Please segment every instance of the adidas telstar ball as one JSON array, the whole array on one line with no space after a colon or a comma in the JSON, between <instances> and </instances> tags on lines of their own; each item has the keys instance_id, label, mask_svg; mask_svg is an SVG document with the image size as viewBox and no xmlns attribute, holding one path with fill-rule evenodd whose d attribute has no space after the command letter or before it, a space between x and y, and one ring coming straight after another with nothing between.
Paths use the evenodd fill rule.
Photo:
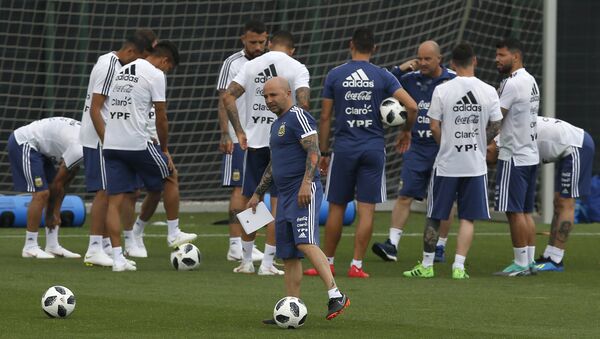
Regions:
<instances>
[{"instance_id":1,"label":"adidas telstar ball","mask_svg":"<svg viewBox=\"0 0 600 339\"><path fill-rule=\"evenodd\" d=\"M193 270L199 267L201 260L201 253L199 249L194 245L190 243L185 244L181 245L171 253L170 258L172 266L177 270L182 271L186 271Z\"/></svg>"},{"instance_id":2,"label":"adidas telstar ball","mask_svg":"<svg viewBox=\"0 0 600 339\"><path fill-rule=\"evenodd\" d=\"M64 318L70 315L74 311L76 303L75 297L71 290L63 286L52 286L46 291L42 297L41 302L42 309L45 313L47 315L52 318Z\"/></svg>"},{"instance_id":3,"label":"adidas telstar ball","mask_svg":"<svg viewBox=\"0 0 600 339\"><path fill-rule=\"evenodd\" d=\"M404 124L407 118L407 113L403 105L396 99L392 97L390 97L383 100L380 106L380 112L383 123L389 126L399 126Z\"/></svg>"},{"instance_id":4,"label":"adidas telstar ball","mask_svg":"<svg viewBox=\"0 0 600 339\"><path fill-rule=\"evenodd\" d=\"M292 329L300 327L304 324L307 316L307 309L303 301L296 297L287 296L281 299L276 303L274 310L273 317L277 325L282 328L288 329Z\"/></svg>"}]
</instances>

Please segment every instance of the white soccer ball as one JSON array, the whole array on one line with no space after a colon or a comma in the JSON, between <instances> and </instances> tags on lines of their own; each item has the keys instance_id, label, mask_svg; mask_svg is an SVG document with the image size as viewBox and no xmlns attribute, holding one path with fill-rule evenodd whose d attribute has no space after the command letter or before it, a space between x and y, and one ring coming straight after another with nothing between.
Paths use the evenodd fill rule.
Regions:
<instances>
[{"instance_id":1,"label":"white soccer ball","mask_svg":"<svg viewBox=\"0 0 600 339\"><path fill-rule=\"evenodd\" d=\"M296 297L287 296L281 299L276 304L274 310L273 317L277 325L282 328L291 329L301 327L305 322L307 315L307 309L303 301Z\"/></svg>"},{"instance_id":2,"label":"white soccer ball","mask_svg":"<svg viewBox=\"0 0 600 339\"><path fill-rule=\"evenodd\" d=\"M390 97L383 100L380 105L380 112L383 123L389 126L399 126L404 124L407 118L407 113L403 105L396 99L392 97Z\"/></svg>"},{"instance_id":3,"label":"white soccer ball","mask_svg":"<svg viewBox=\"0 0 600 339\"><path fill-rule=\"evenodd\" d=\"M76 304L75 296L71 290L63 286L52 286L43 294L41 301L41 305L44 312L51 318L64 318L70 315L74 311Z\"/></svg>"},{"instance_id":4,"label":"white soccer ball","mask_svg":"<svg viewBox=\"0 0 600 339\"><path fill-rule=\"evenodd\" d=\"M171 253L170 258L172 266L177 270L182 271L186 271L193 270L199 267L202 258L200 250L194 245L190 243L185 244L181 245Z\"/></svg>"}]
</instances>

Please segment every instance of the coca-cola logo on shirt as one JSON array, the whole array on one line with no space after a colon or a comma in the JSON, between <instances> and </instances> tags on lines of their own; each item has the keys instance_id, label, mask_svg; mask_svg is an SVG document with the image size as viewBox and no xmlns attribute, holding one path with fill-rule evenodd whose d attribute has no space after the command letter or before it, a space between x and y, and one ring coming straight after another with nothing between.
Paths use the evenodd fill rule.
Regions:
<instances>
[{"instance_id":1,"label":"coca-cola logo on shirt","mask_svg":"<svg viewBox=\"0 0 600 339\"><path fill-rule=\"evenodd\" d=\"M372 92L370 91L363 91L357 92L347 91L345 95L345 100L350 101L356 101L371 100Z\"/></svg>"},{"instance_id":2,"label":"coca-cola logo on shirt","mask_svg":"<svg viewBox=\"0 0 600 339\"><path fill-rule=\"evenodd\" d=\"M472 115L466 116L457 116L455 119L455 123L456 125L467 124L478 124L479 122L479 115L473 114Z\"/></svg>"}]
</instances>

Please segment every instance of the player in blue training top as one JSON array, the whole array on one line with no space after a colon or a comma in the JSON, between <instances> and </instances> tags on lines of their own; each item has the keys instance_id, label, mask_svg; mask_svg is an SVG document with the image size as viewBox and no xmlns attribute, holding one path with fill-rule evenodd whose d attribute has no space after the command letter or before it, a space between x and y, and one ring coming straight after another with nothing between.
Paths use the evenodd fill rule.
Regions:
<instances>
[{"instance_id":1,"label":"player in blue training top","mask_svg":"<svg viewBox=\"0 0 600 339\"><path fill-rule=\"evenodd\" d=\"M300 260L305 254L316 268L328 291L329 302L326 319L331 320L341 313L350 303L348 297L340 292L330 271L325 256L319 247L319 212L323 193L318 171L319 155L318 138L313 117L300 107L293 105L293 98L288 80L282 77L275 77L265 82L263 94L268 109L277 115L277 119L272 123L269 141L271 159L254 193L248 203L248 207L255 209L262 196L266 193L273 182L277 185L278 193L276 224L276 248L277 256L283 259L285 267L285 277L286 295L300 297L300 285L302 277L302 265ZM275 324L273 319L262 321L267 324Z\"/></svg>"},{"instance_id":2,"label":"player in blue training top","mask_svg":"<svg viewBox=\"0 0 600 339\"><path fill-rule=\"evenodd\" d=\"M393 69L392 73L399 79L401 85L417 103L418 109L417 119L412 129L411 147L403 156L399 195L393 208L390 224L389 237L384 243L373 243L372 251L386 261L396 261L399 242L404 228L410 214L410 209L413 199L422 200L427 196L427 190L432 172L433 164L439 148L432 135L429 124L430 120L427 115L434 89L439 85L456 77L455 73L447 68L441 65L442 57L439 45L434 41L429 40L420 44L417 53L417 59L411 60ZM435 261L444 261L444 250L447 237L447 231L451 223L452 213L449 220L441 221L440 232L440 237L436 246Z\"/></svg>"},{"instance_id":3,"label":"player in blue training top","mask_svg":"<svg viewBox=\"0 0 600 339\"><path fill-rule=\"evenodd\" d=\"M393 96L401 102L409 113L407 121L399 135L400 151L405 152L410 145L411 136L410 131L416 118L416 104L390 72L369 62L371 56L375 50L374 34L370 29L360 28L354 32L350 45L352 60L331 70L328 74L324 85L321 117L319 126L320 146L322 152L321 171L328 172L326 194L329 205L329 213L326 225L325 252L333 272L334 255L341 235L343 217L347 203L353 200L356 192L359 218L356 233L354 256L347 276L362 278L369 277L362 269L362 262L372 234L375 204L386 200L386 193L384 169L385 163L385 145L383 125L380 117L379 106L383 99ZM334 109L336 119L334 153L328 154L331 120L331 114ZM305 275L316 275L315 270L306 270Z\"/></svg>"}]
</instances>

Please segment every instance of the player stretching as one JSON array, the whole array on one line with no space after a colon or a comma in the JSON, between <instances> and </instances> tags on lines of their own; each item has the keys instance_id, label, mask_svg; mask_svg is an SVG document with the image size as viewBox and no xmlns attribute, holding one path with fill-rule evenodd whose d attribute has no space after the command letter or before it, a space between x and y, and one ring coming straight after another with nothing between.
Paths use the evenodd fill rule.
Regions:
<instances>
[{"instance_id":1,"label":"player stretching","mask_svg":"<svg viewBox=\"0 0 600 339\"><path fill-rule=\"evenodd\" d=\"M309 105L309 72L305 66L291 57L295 50L293 37L291 33L284 31L274 33L269 43L269 52L244 64L240 71L229 85L223 99L228 116L235 131L242 149L246 149L242 193L245 197L251 198L270 160L269 141L270 126L276 118L275 114L269 111L262 97L264 84L269 79L276 76L282 76L288 80L293 91L292 96L301 108L308 109ZM275 244L275 228L274 223L270 223L267 227L264 256L258 271L258 275L282 275L283 271L279 270L273 265L273 261L276 249ZM241 264L233 270L237 273L254 273L255 269L252 263L252 252L254 245L255 233L248 235L244 233L242 237L242 248L243 256ZM243 93L248 93L246 104L248 108L245 127L242 128L237 109L236 101ZM277 192L275 187L271 187L271 202L273 214L276 215Z\"/></svg>"},{"instance_id":2,"label":"player stretching","mask_svg":"<svg viewBox=\"0 0 600 339\"><path fill-rule=\"evenodd\" d=\"M286 296L300 297L300 288L302 277L302 264L300 260L305 255L316 268L328 291L329 302L326 320L332 320L351 304L349 298L340 292L329 269L326 257L318 246L319 238L319 212L323 193L318 171L319 155L318 139L315 120L309 113L293 104L293 97L287 80L282 77L274 77L266 82L264 89L264 99L269 109L278 116L277 120L272 124L269 143L272 157L248 205L254 209L262 197L273 183L277 185L279 194L276 224L277 255L284 260ZM270 319L262 322L273 325L274 320Z\"/></svg>"},{"instance_id":3,"label":"player stretching","mask_svg":"<svg viewBox=\"0 0 600 339\"><path fill-rule=\"evenodd\" d=\"M334 271L334 255L341 236L343 216L348 202L352 201L356 195L359 219L356 229L353 258L347 275L351 277L364 278L370 276L363 271L362 262L372 234L375 204L386 200L385 173L385 146L383 124L380 117L379 108L381 101L388 97L393 96L401 102L409 113L408 120L400 132L398 144L400 152L404 152L409 148L411 137L410 132L416 118L416 104L391 73L369 62L371 56L375 51L374 33L369 29L361 28L355 31L350 42L350 48L352 60L331 70L328 74L324 84L321 116L319 126L321 157L321 171L327 172L326 198L329 203L329 212L326 224L325 241L325 251L332 271ZM331 113L335 110L336 119L334 152L330 155L329 150L329 140L331 125ZM303 272L307 275L316 275L314 268Z\"/></svg>"},{"instance_id":4,"label":"player stretching","mask_svg":"<svg viewBox=\"0 0 600 339\"><path fill-rule=\"evenodd\" d=\"M135 266L124 258L121 245L120 228L120 209L126 194L136 190L136 174L141 178L148 194L160 196L164 180L174 168L168 149L168 124L166 112L166 73L173 69L180 62L177 47L171 41L161 41L154 48L150 55L145 59L139 59L125 66L115 78L110 94L110 109L105 133L101 138L104 142L104 156L106 160L108 200L107 226L113 248L113 271L137 270ZM149 114L154 104L156 115L156 128L160 146L154 143L147 131ZM179 229L169 227L168 241L178 237Z\"/></svg>"},{"instance_id":5,"label":"player stretching","mask_svg":"<svg viewBox=\"0 0 600 339\"><path fill-rule=\"evenodd\" d=\"M538 271L564 271L563 257L568 236L574 226L575 206L575 199L588 196L591 188L591 177L595 147L593 139L589 133L562 120L547 117L537 116L537 142L540 159L540 164L557 163L557 170L555 174L554 199L554 213L550 229L549 241L543 253L536 261L536 267ZM496 146L493 142L488 147L488 157L494 162L497 157Z\"/></svg>"},{"instance_id":6,"label":"player stretching","mask_svg":"<svg viewBox=\"0 0 600 339\"><path fill-rule=\"evenodd\" d=\"M417 52L418 58L405 63L391 71L399 80L401 85L417 103L418 109L418 116L411 132L412 136L410 149L403 154L400 189L398 198L393 208L390 222L389 237L384 243L374 243L372 247L373 252L384 260L389 261L396 261L399 243L406 223L410 214L410 209L413 199L423 200L426 196L435 157L438 151L439 146L432 137L427 114L431 100L432 93L437 86L455 77L454 72L441 65L442 55L438 44L434 41L425 41L419 47ZM435 261L444 261L444 250L446 238L440 237L436 249ZM442 220L440 229L448 229L452 220ZM406 73L410 70L415 72Z\"/></svg>"},{"instance_id":7,"label":"player stretching","mask_svg":"<svg viewBox=\"0 0 600 339\"><path fill-rule=\"evenodd\" d=\"M81 123L80 141L83 146L86 187L87 191L95 193L90 213L91 217L89 246L84 258L84 263L92 265L113 266L113 261L103 250L103 235L105 231L105 224L108 202L106 191L106 176L105 163L102 154L102 143L99 136L104 134L105 125L109 112L109 103L107 99L114 77L124 65L148 54L156 37L152 30L141 28L128 37L119 51L105 54L99 57L91 72ZM106 237L105 244L110 249L110 240ZM123 91L129 90L129 85L124 85Z\"/></svg>"},{"instance_id":8,"label":"player stretching","mask_svg":"<svg viewBox=\"0 0 600 339\"><path fill-rule=\"evenodd\" d=\"M80 258L81 256L60 246L58 239L58 235L60 223L60 211L66 188L75 176L83 159L83 151L79 139L80 122L72 119L60 117L55 117L35 121L14 131L10 136L8 142L8 154L15 191L31 193L32 197L27 210L27 221L26 240L22 252L22 258L48 259L60 256L67 258ZM46 246L44 252L38 245L37 239L39 227L46 209L45 225L46 233ZM57 172L54 165L55 161L61 161Z\"/></svg>"},{"instance_id":9,"label":"player stretching","mask_svg":"<svg viewBox=\"0 0 600 339\"><path fill-rule=\"evenodd\" d=\"M466 279L470 277L463 267L472 242L474 231L474 220L485 220L490 218L487 197L487 180L486 147L498 132L502 118L498 96L494 88L475 77L476 58L471 45L462 42L453 49L451 64L457 74L456 78L438 86L434 90L428 114L434 139L440 146L433 168L433 174L428 193L428 201L427 218L423 236L423 260L411 270L403 273L407 277L430 278L434 276L433 266L437 239L441 221L448 218L454 201L457 200L460 225L457 238L457 246L452 275L453 279Z\"/></svg>"},{"instance_id":10,"label":"player stretching","mask_svg":"<svg viewBox=\"0 0 600 339\"><path fill-rule=\"evenodd\" d=\"M535 224L531 215L533 211L535 199L535 190L539 158L536 140L537 136L536 126L540 97L539 89L534 77L527 72L523 65L524 56L522 44L517 39L509 38L499 42L496 46L496 63L498 72L508 76L501 84L498 90L501 109L504 117L500 134L500 147L497 167L495 193L495 209L506 213L509 224L513 247L514 261L503 270L494 274L504 276L518 276L531 274L535 269L534 265L535 245Z\"/></svg>"},{"instance_id":11,"label":"player stretching","mask_svg":"<svg viewBox=\"0 0 600 339\"><path fill-rule=\"evenodd\" d=\"M236 215L244 209L248 199L242 193L242 176L244 172L244 151L241 149L233 128L229 122L223 101L226 89L239 72L245 63L263 54L266 46L268 35L266 27L263 22L251 20L245 24L243 33L240 39L244 49L231 55L224 61L220 71L217 87L219 94L218 116L221 133L221 138L219 149L223 153L222 172L222 187L232 187L229 205L229 249L227 253L227 259L231 261L238 261L242 259L242 234L243 230ZM245 129L248 116L246 112L248 108L246 101L247 94L243 93L236 101L241 126ZM252 261L261 261L264 255L254 245L252 256Z\"/></svg>"}]
</instances>

